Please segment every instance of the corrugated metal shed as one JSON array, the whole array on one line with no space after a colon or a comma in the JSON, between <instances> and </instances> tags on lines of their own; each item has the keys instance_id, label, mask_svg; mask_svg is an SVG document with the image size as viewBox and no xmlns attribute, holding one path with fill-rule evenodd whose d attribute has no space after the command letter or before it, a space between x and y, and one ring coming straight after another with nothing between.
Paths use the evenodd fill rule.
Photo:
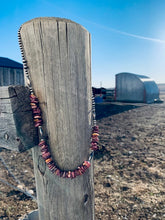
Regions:
<instances>
[{"instance_id":1,"label":"corrugated metal shed","mask_svg":"<svg viewBox=\"0 0 165 220\"><path fill-rule=\"evenodd\" d=\"M24 85L24 81L23 66L22 64L7 58L1 57L0 58L0 86L18 85Z\"/></svg>"},{"instance_id":2,"label":"corrugated metal shed","mask_svg":"<svg viewBox=\"0 0 165 220\"><path fill-rule=\"evenodd\" d=\"M132 102L137 102L150 103L154 102L155 99L159 99L159 90L157 85L154 80L153 80L146 76L142 75L135 74L131 73L124 72L122 73L116 74L116 99L117 101Z\"/></svg>"}]
</instances>

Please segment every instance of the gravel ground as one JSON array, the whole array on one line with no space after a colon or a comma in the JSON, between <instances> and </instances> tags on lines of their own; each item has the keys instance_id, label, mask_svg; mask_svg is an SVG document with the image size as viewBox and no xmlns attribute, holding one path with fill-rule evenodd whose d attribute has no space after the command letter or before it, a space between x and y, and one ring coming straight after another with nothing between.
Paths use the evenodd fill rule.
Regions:
<instances>
[{"instance_id":1,"label":"gravel ground","mask_svg":"<svg viewBox=\"0 0 165 220\"><path fill-rule=\"evenodd\" d=\"M100 150L95 155L94 166L95 174L94 178L95 190L95 220L109 220L126 219L131 220L148 219L154 220L165 219L165 174L164 170L165 166L165 119L164 115L165 109L165 103L145 105L146 104L110 103L105 103L96 105L97 119L100 130ZM26 213L37 208L36 202L18 190L6 185L2 180L7 182L21 189L25 186L29 192L35 195L35 182L34 177L31 150L21 154L0 148L0 154L4 159L7 165L11 169L15 176L21 183L15 181L8 170L4 166L1 160L0 163L0 219L7 220L15 220ZM165 99L165 93L160 96Z\"/></svg>"}]
</instances>

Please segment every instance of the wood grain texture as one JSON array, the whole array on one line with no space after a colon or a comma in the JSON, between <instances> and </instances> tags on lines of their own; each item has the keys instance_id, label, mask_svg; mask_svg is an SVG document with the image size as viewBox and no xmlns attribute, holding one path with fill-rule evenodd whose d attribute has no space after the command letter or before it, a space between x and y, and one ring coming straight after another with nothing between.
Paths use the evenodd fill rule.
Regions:
<instances>
[{"instance_id":1,"label":"wood grain texture","mask_svg":"<svg viewBox=\"0 0 165 220\"><path fill-rule=\"evenodd\" d=\"M36 146L38 143L38 136L37 131L34 127L32 116L32 113L30 105L29 94L29 90L27 87L21 86L12 86L8 87L0 87L0 147L3 147L11 150L15 150L21 152L22 152L31 148L32 147Z\"/></svg>"},{"instance_id":2,"label":"wood grain texture","mask_svg":"<svg viewBox=\"0 0 165 220\"><path fill-rule=\"evenodd\" d=\"M24 85L23 69L19 69L7 67L0 67L0 86L18 85Z\"/></svg>"},{"instance_id":3,"label":"wood grain texture","mask_svg":"<svg viewBox=\"0 0 165 220\"><path fill-rule=\"evenodd\" d=\"M18 136L20 140L23 145L24 146L20 149L19 147L19 151L25 151L35 146L39 143L37 130L34 126L33 120L32 111L30 104L30 97L29 99L30 92L28 87L20 86L10 86L8 90L9 90L9 94L11 98L12 96L11 103L12 111L16 129L17 133L17 138Z\"/></svg>"},{"instance_id":4,"label":"wood grain texture","mask_svg":"<svg viewBox=\"0 0 165 220\"><path fill-rule=\"evenodd\" d=\"M17 140L17 136L15 124L12 112L11 101L11 99L14 97L10 97L8 90L8 89L7 85L6 87L0 87L0 147L1 147L12 150L18 151L18 149L22 146L20 142L18 141Z\"/></svg>"},{"instance_id":5,"label":"wood grain texture","mask_svg":"<svg viewBox=\"0 0 165 220\"><path fill-rule=\"evenodd\" d=\"M90 45L90 35L83 27L69 20L57 18L37 18L22 25L21 32L21 36L34 91L39 99L44 122L44 130L48 137L48 142L52 156L60 168L66 170L72 170L78 167L83 161L88 159L91 130L91 62ZM72 180L60 178L50 173L40 155L39 148L34 148L33 152L39 210L39 217L43 220L70 220L77 219L82 220L87 219L89 220L94 219L93 180L93 166L83 175Z\"/></svg>"}]
</instances>

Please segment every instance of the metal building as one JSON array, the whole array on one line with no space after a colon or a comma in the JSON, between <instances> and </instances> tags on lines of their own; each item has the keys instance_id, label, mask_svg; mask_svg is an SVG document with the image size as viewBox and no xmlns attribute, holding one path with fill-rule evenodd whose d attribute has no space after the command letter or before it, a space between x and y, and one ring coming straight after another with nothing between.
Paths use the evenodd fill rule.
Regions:
<instances>
[{"instance_id":1,"label":"metal building","mask_svg":"<svg viewBox=\"0 0 165 220\"><path fill-rule=\"evenodd\" d=\"M24 85L24 81L23 66L22 64L7 58L1 57L0 58L0 86L18 85Z\"/></svg>"},{"instance_id":2,"label":"metal building","mask_svg":"<svg viewBox=\"0 0 165 220\"><path fill-rule=\"evenodd\" d=\"M116 101L133 102L152 103L157 99L159 99L159 90L157 85L154 80L153 80L146 76L134 74L132 73L123 72L123 73L116 74Z\"/></svg>"}]
</instances>

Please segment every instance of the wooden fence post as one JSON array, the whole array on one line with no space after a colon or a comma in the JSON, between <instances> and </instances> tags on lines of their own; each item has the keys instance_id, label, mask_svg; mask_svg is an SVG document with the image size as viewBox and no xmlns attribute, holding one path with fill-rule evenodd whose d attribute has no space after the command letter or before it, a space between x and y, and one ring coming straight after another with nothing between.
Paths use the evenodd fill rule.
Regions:
<instances>
[{"instance_id":1,"label":"wooden fence post","mask_svg":"<svg viewBox=\"0 0 165 220\"><path fill-rule=\"evenodd\" d=\"M32 115L32 111L30 105L29 95L30 93L29 88L22 86L2 86L4 87L0 87L0 147L1 147L15 151L23 152L34 146L38 144L38 140L37 131L34 127L33 122Z\"/></svg>"},{"instance_id":2,"label":"wooden fence post","mask_svg":"<svg viewBox=\"0 0 165 220\"><path fill-rule=\"evenodd\" d=\"M88 160L91 134L91 112L92 106L91 95L91 69L90 36L87 30L78 24L66 19L54 18L37 18L23 24L20 29L20 33L25 54L33 88L39 100L42 111L42 115L44 123L43 128L48 138L48 142L52 156L60 168L66 170L72 170L78 167L83 161ZM94 201L93 178L93 164L84 174L73 179L69 179L61 178L52 174L47 168L43 159L42 159L39 147L34 147L33 152L34 168L36 181L39 212L39 220L94 220Z\"/></svg>"}]
</instances>

